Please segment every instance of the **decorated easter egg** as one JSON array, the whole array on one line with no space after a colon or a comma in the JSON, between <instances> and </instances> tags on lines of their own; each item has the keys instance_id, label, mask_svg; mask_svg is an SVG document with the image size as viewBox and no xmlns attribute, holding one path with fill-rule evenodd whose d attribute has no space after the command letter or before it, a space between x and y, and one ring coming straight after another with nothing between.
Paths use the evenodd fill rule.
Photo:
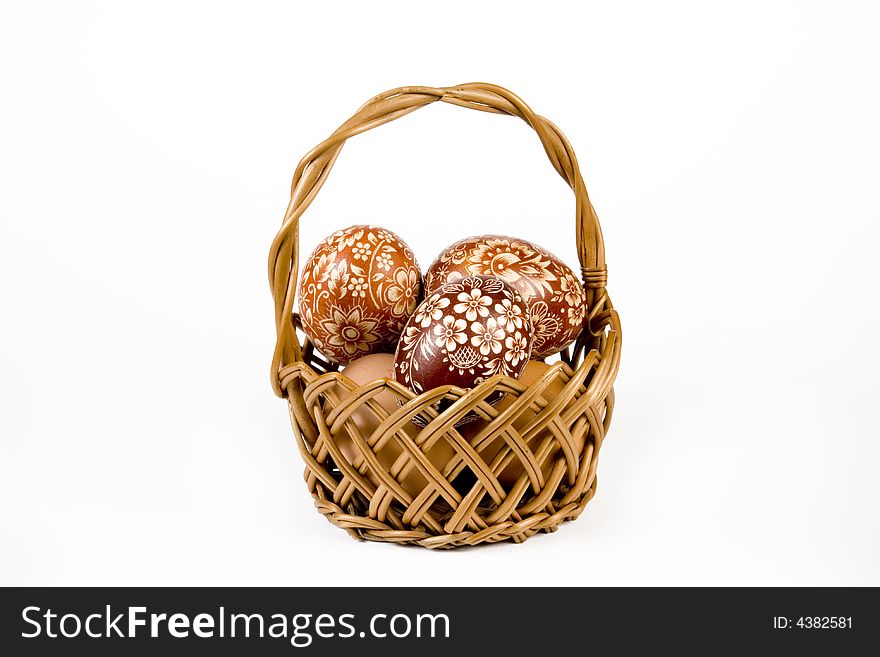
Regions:
<instances>
[{"instance_id":1,"label":"decorated easter egg","mask_svg":"<svg viewBox=\"0 0 880 657\"><path fill-rule=\"evenodd\" d=\"M343 369L342 374L360 387L378 380L394 378L394 356L390 354L372 354L353 361ZM350 420L365 441L370 442L382 419L369 403L362 403L351 413ZM446 438L440 438L426 452L428 459L438 470L442 470L455 453ZM350 464L354 464L362 452L355 443L350 425L345 425L337 436L337 443L344 457ZM427 486L427 481L414 464L406 473L398 476L401 485L412 497L416 497ZM384 471L389 472L403 450L397 437L393 437L375 454ZM391 391L386 389L371 398L388 416L399 410L398 397ZM355 393L341 384L333 386L332 393L341 403L350 395ZM408 422L401 426L401 431L414 441L420 430L415 424ZM373 470L368 468L366 474L367 479L377 486L382 483Z\"/></svg>"},{"instance_id":2,"label":"decorated easter egg","mask_svg":"<svg viewBox=\"0 0 880 657\"><path fill-rule=\"evenodd\" d=\"M365 355L375 353L393 353L398 337L417 304L422 291L420 270L411 249L393 232L377 226L357 225L336 232L321 242L305 263L299 285L299 309L302 326L307 336L328 359L340 365Z\"/></svg>"},{"instance_id":3,"label":"decorated easter egg","mask_svg":"<svg viewBox=\"0 0 880 657\"><path fill-rule=\"evenodd\" d=\"M574 271L553 254L542 248L525 240L497 235L485 235L462 240L445 249L430 266L425 277L426 295L442 286L466 276L481 275L497 277L515 288L527 303L533 324L534 338L533 356L542 358L560 351L577 338L581 331L587 314L586 297L582 284Z\"/></svg>"},{"instance_id":4,"label":"decorated easter egg","mask_svg":"<svg viewBox=\"0 0 880 657\"><path fill-rule=\"evenodd\" d=\"M397 348L395 359L395 379L418 394L441 385L453 385L464 388L472 387L494 375L501 374L516 378L525 366L532 350L532 332L528 309L522 297L513 287L498 278L483 276L468 276L439 287L418 306L406 325Z\"/></svg>"}]
</instances>

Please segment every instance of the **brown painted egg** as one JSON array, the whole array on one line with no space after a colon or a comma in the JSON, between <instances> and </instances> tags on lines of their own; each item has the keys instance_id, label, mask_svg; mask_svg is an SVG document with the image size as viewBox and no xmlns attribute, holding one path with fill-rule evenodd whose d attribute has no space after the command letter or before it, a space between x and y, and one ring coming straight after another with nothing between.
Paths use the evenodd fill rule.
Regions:
<instances>
[{"instance_id":1,"label":"brown painted egg","mask_svg":"<svg viewBox=\"0 0 880 657\"><path fill-rule=\"evenodd\" d=\"M393 232L377 226L356 225L334 233L319 244L304 265L299 286L299 305L301 322L306 335L330 361L341 364L371 353L392 353L408 318L416 307L422 290L420 269L411 249Z\"/></svg>"},{"instance_id":2,"label":"brown painted egg","mask_svg":"<svg viewBox=\"0 0 880 657\"><path fill-rule=\"evenodd\" d=\"M533 356L542 358L560 351L577 338L581 331L587 314L586 297L582 283L572 269L550 252L525 240L497 235L486 235L464 239L455 243L442 252L430 266L425 277L426 294L430 294L442 285L470 275L484 275L497 277L514 287L527 302L534 327L534 343Z\"/></svg>"},{"instance_id":3,"label":"brown painted egg","mask_svg":"<svg viewBox=\"0 0 880 657\"><path fill-rule=\"evenodd\" d=\"M398 345L395 360L395 376L397 381L418 393L443 385L453 385L465 388L472 387L494 375L501 374L516 378L527 364L532 348L531 324L526 303L515 289L498 278L483 276L468 276L438 288L421 303L407 323Z\"/></svg>"}]
</instances>

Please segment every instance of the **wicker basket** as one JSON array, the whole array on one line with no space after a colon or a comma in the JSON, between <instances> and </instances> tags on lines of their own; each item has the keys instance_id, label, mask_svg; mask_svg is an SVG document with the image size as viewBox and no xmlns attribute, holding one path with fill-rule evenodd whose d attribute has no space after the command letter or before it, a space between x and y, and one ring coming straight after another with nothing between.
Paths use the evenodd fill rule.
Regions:
<instances>
[{"instance_id":1,"label":"wicker basket","mask_svg":"<svg viewBox=\"0 0 880 657\"><path fill-rule=\"evenodd\" d=\"M269 255L269 278L274 299L277 342L270 372L275 393L286 398L301 455L306 464L305 479L319 513L357 538L436 548L448 548L509 540L520 542L539 532L553 532L563 521L576 519L595 493L598 452L610 423L614 400L612 387L619 365L621 338L619 319L605 290L607 278L602 234L571 146L555 124L537 115L515 94L493 84L474 83L445 88L403 87L378 95L365 104L329 138L307 154L298 165L292 181L291 200ZM417 395L395 382L383 380L359 387L323 359L304 336L293 308L299 266L298 223L323 184L347 139L438 101L478 110L520 117L536 131L550 160L576 197L576 241L590 311L583 332L543 377L527 387L516 380L498 375L469 390L445 386ZM468 413L476 413L485 426L467 441L454 425ZM425 457L436 441L448 441L455 455L441 467ZM410 495L399 482L415 467L428 483L418 495ZM379 425L371 435L362 435L352 418L354 412L373 414ZM504 486L497 476L516 458L522 464L522 474L513 485ZM383 467L375 455L393 440L401 453L390 468ZM385 390L398 397L400 409L389 414L373 399ZM486 401L500 391L515 399L501 411ZM342 456L338 442L356 445L358 456L351 462ZM401 428L415 420L423 427L415 439ZM553 379L565 385L560 394L543 396ZM515 429L517 418L527 412L529 421Z\"/></svg>"}]
</instances>

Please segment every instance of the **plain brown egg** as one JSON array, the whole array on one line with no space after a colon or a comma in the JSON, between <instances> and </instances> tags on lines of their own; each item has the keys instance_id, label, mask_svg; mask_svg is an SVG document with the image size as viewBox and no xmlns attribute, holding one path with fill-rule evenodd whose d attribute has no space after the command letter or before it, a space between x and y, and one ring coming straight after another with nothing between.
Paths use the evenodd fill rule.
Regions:
<instances>
[{"instance_id":1,"label":"plain brown egg","mask_svg":"<svg viewBox=\"0 0 880 657\"><path fill-rule=\"evenodd\" d=\"M390 354L372 354L353 361L341 372L358 385L362 386L381 379L394 379L394 356ZM351 419L358 428L365 440L369 439L380 423L374 413L366 408L361 408L352 413ZM454 454L454 450L445 439L441 439L428 451L427 455L432 464L441 471ZM420 493L428 482L414 465L400 482L402 486L413 498ZM403 450L393 438L376 455L382 467L389 471ZM344 456L352 463L360 451L343 429L336 440ZM398 399L392 392L384 391L372 398L390 415L399 409ZM410 422L403 426L403 431L414 440L421 429ZM341 400L350 393L346 388L336 385L333 390ZM381 482L368 469L367 478L378 487Z\"/></svg>"},{"instance_id":2,"label":"plain brown egg","mask_svg":"<svg viewBox=\"0 0 880 657\"><path fill-rule=\"evenodd\" d=\"M529 386L543 376L552 367L543 361L533 360L528 362L518 379L524 386ZM515 457L498 476L499 482L508 487L514 484L523 473L523 468L519 459ZM564 384L557 377L545 388L541 395L548 403L555 398L564 390ZM491 444L482 450L481 454L486 463L490 464L501 448L507 444L499 437ZM483 421L465 425L461 430L465 438L470 441L486 426ZM512 425L518 430L522 428L535 417L536 413L531 410L526 410L519 415ZM515 399L512 395L506 395L495 405L499 412L503 412L514 403ZM557 445L557 450L542 464L542 471L545 477L549 474L559 450ZM541 432L529 441L528 445L531 450L537 450L539 446L546 436L546 432ZM583 447L583 441L575 446L578 453Z\"/></svg>"}]
</instances>

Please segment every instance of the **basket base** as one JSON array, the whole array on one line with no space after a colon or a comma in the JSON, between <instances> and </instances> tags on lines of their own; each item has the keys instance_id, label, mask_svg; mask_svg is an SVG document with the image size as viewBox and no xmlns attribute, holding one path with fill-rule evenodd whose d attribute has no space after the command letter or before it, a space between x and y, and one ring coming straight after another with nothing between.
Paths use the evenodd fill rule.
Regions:
<instances>
[{"instance_id":1,"label":"basket base","mask_svg":"<svg viewBox=\"0 0 880 657\"><path fill-rule=\"evenodd\" d=\"M544 512L536 513L518 521L506 521L488 527L478 532L473 531L436 535L415 528L407 529L396 528L384 522L348 512L325 496L323 487L319 485L313 493L314 503L319 512L333 524L344 529L355 539L418 546L431 549L447 549L508 541L519 543L539 533L550 533L556 531L563 522L575 520L582 512L595 493L598 479L594 477L591 485L578 501L573 501L552 513Z\"/></svg>"}]
</instances>

